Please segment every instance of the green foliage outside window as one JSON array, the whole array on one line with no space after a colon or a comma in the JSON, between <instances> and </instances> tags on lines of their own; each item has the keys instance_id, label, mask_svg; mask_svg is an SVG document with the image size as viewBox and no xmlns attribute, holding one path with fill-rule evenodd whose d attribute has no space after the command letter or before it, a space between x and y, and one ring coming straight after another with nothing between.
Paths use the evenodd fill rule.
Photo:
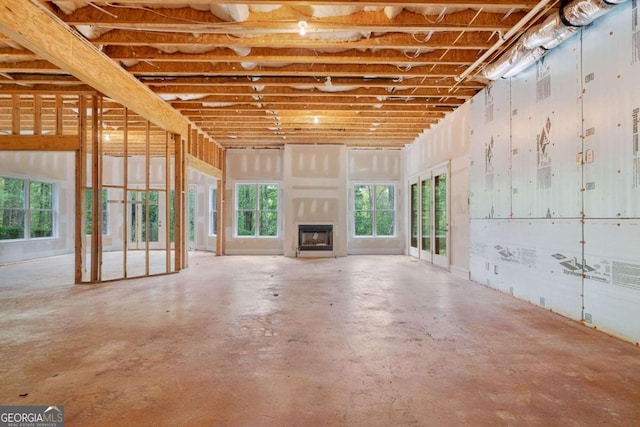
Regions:
<instances>
[{"instance_id":1,"label":"green foliage outside window","mask_svg":"<svg viewBox=\"0 0 640 427\"><path fill-rule=\"evenodd\" d=\"M435 177L434 195L435 197L434 204L435 218L434 216L435 242L435 254L445 255L447 250L446 244L447 240L447 229L448 225L447 220L447 192L446 175L443 174Z\"/></svg>"},{"instance_id":2,"label":"green foliage outside window","mask_svg":"<svg viewBox=\"0 0 640 427\"><path fill-rule=\"evenodd\" d=\"M0 240L21 239L25 237L25 181L21 179L17 179L0 177Z\"/></svg>"},{"instance_id":3,"label":"green foliage outside window","mask_svg":"<svg viewBox=\"0 0 640 427\"><path fill-rule=\"evenodd\" d=\"M238 184L236 187L236 232L237 236L250 236L273 237L278 236L278 224L279 188L277 184Z\"/></svg>"},{"instance_id":4,"label":"green foliage outside window","mask_svg":"<svg viewBox=\"0 0 640 427\"><path fill-rule=\"evenodd\" d=\"M189 188L188 195L188 242L195 242L195 200L195 188Z\"/></svg>"},{"instance_id":5,"label":"green foliage outside window","mask_svg":"<svg viewBox=\"0 0 640 427\"><path fill-rule=\"evenodd\" d=\"M421 185L422 204L421 208L422 222L422 227L421 250L426 251L431 251L431 178L422 180Z\"/></svg>"},{"instance_id":6,"label":"green foliage outside window","mask_svg":"<svg viewBox=\"0 0 640 427\"><path fill-rule=\"evenodd\" d=\"M93 226L92 222L93 200L93 189L86 189L85 196L85 210L86 214L85 229L85 234L89 235L92 234ZM101 206L102 212L102 234L104 235L108 234L108 202L107 189L102 189L102 202Z\"/></svg>"},{"instance_id":7,"label":"green foliage outside window","mask_svg":"<svg viewBox=\"0 0 640 427\"><path fill-rule=\"evenodd\" d=\"M209 214L209 235L214 237L217 233L217 187L211 185L210 190L210 196L209 207L210 205Z\"/></svg>"},{"instance_id":8,"label":"green foliage outside window","mask_svg":"<svg viewBox=\"0 0 640 427\"><path fill-rule=\"evenodd\" d=\"M169 197L169 222L170 226L169 230L170 236L170 242L175 242L175 190L170 190Z\"/></svg>"},{"instance_id":9,"label":"green foliage outside window","mask_svg":"<svg viewBox=\"0 0 640 427\"><path fill-rule=\"evenodd\" d=\"M417 249L418 245L418 229L419 201L418 184L412 184L411 187L411 246Z\"/></svg>"},{"instance_id":10,"label":"green foliage outside window","mask_svg":"<svg viewBox=\"0 0 640 427\"><path fill-rule=\"evenodd\" d=\"M0 177L0 240L6 240L30 238L53 237L54 233L54 184L15 178ZM28 234L26 233L27 221L28 219Z\"/></svg>"},{"instance_id":11,"label":"green foliage outside window","mask_svg":"<svg viewBox=\"0 0 640 427\"><path fill-rule=\"evenodd\" d=\"M149 195L149 237L148 242L159 242L159 191L150 190L148 193ZM146 192L141 193L142 209L141 216L142 214L141 241L147 241L146 212L147 205L146 204Z\"/></svg>"},{"instance_id":12,"label":"green foliage outside window","mask_svg":"<svg viewBox=\"0 0 640 427\"><path fill-rule=\"evenodd\" d=\"M395 186L388 184L358 184L354 186L354 214L355 236L391 236L395 235Z\"/></svg>"}]
</instances>

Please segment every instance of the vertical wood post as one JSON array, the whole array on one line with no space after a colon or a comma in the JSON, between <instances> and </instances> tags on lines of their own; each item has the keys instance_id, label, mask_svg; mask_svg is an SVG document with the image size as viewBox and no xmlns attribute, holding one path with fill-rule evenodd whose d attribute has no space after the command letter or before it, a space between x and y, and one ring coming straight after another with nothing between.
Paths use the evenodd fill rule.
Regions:
<instances>
[{"instance_id":1,"label":"vertical wood post","mask_svg":"<svg viewBox=\"0 0 640 427\"><path fill-rule=\"evenodd\" d=\"M84 211L85 209L85 193L84 188L86 184L86 145L87 141L86 126L86 101L85 96L79 95L78 106L79 110L78 119L78 127L79 149L75 155L75 277L74 281L76 285L83 282L83 271L86 259L84 255L85 243L85 237L84 233L86 222ZM56 115L58 118L61 114L59 104L60 103L56 102ZM60 98L57 96L56 101Z\"/></svg>"}]
</instances>

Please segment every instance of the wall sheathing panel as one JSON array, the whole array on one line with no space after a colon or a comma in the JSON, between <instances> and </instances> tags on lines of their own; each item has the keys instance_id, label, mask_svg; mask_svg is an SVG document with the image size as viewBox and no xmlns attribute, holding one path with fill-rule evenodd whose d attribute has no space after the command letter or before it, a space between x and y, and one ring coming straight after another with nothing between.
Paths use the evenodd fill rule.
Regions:
<instances>
[{"instance_id":1,"label":"wall sheathing panel","mask_svg":"<svg viewBox=\"0 0 640 427\"><path fill-rule=\"evenodd\" d=\"M640 341L640 245L640 164L637 139L640 90L640 44L637 3L628 2L619 6L595 24L581 31L528 70L511 79L511 146L513 219L506 221L496 217L484 219L471 216L471 279L488 285L636 343ZM501 196L496 190L482 193L482 166L486 162L485 139L498 126L482 129L486 112L476 105L472 110L473 132L471 136L472 191L471 212L480 213ZM484 90L473 99L474 103L483 104L486 96ZM506 146L494 146L494 158L501 156L495 150L506 150Z\"/></svg>"},{"instance_id":2,"label":"wall sheathing panel","mask_svg":"<svg viewBox=\"0 0 640 427\"><path fill-rule=\"evenodd\" d=\"M472 234L474 238L471 250L471 279L476 281L570 317L579 319L581 315L581 296L582 290L580 262L581 256L580 244L581 236L581 224L579 220L473 220L472 225ZM573 250L563 250L558 248L573 248ZM560 263L566 263L566 267Z\"/></svg>"},{"instance_id":3,"label":"wall sheathing panel","mask_svg":"<svg viewBox=\"0 0 640 427\"><path fill-rule=\"evenodd\" d=\"M482 93L475 97L473 106L474 116L471 124L473 160L472 198L477 202L473 203L472 218L511 218L511 190L510 125L509 118L510 104L509 83L504 81L497 81L486 88Z\"/></svg>"},{"instance_id":4,"label":"wall sheathing panel","mask_svg":"<svg viewBox=\"0 0 640 427\"><path fill-rule=\"evenodd\" d=\"M512 160L513 174L513 218L578 218L581 211L581 166L576 160L576 154L582 151L580 119L580 80L579 37L568 41L530 68L511 81Z\"/></svg>"},{"instance_id":5,"label":"wall sheathing panel","mask_svg":"<svg viewBox=\"0 0 640 427\"><path fill-rule=\"evenodd\" d=\"M584 282L585 292L585 321L603 330L628 340L637 342L640 338L640 266L640 219L628 219L614 220L586 220L585 225L585 253L584 258L585 278Z\"/></svg>"},{"instance_id":6,"label":"wall sheathing panel","mask_svg":"<svg viewBox=\"0 0 640 427\"><path fill-rule=\"evenodd\" d=\"M585 215L589 218L640 218L640 156L639 145L640 86L637 79L640 74L640 40L637 8L633 9L629 3L620 13L611 13L598 22L598 31L585 31L583 35L584 101L584 125L585 139L584 143Z\"/></svg>"}]
</instances>

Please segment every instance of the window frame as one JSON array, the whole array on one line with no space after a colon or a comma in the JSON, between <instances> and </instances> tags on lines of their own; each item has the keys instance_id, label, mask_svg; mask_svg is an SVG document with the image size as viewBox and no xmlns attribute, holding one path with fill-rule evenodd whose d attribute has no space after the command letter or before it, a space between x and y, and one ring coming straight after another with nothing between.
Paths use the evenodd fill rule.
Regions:
<instances>
[{"instance_id":1,"label":"window frame","mask_svg":"<svg viewBox=\"0 0 640 427\"><path fill-rule=\"evenodd\" d=\"M281 186L279 182L269 181L260 182L252 181L238 181L234 183L234 238L263 238L268 239L279 238L281 233L281 201L282 197L281 192ZM253 211L253 221L254 231L253 235L240 235L238 226L239 200L238 196L240 192L239 189L242 186L255 186L255 194ZM275 210L261 210L259 205L260 203L260 187L275 186L277 190L277 205ZM260 235L260 218L262 212L276 212L276 235ZM248 211L246 208L242 211Z\"/></svg>"},{"instance_id":2,"label":"window frame","mask_svg":"<svg viewBox=\"0 0 640 427\"><path fill-rule=\"evenodd\" d=\"M397 212L398 206L397 197L398 189L396 183L392 182L377 182L364 181L360 182L352 182L351 189L352 194L351 213L352 237L358 239L377 239L396 238L398 226L397 223ZM377 222L378 212L391 212L393 215L393 229L392 234L386 235L378 235L377 230ZM372 196L371 209L365 210L357 209L356 204L356 187L369 186ZM393 205L392 209L377 209L377 196L376 187L391 187L393 198ZM371 218L372 234L362 235L364 234L357 234L356 219L358 212L371 212Z\"/></svg>"},{"instance_id":3,"label":"window frame","mask_svg":"<svg viewBox=\"0 0 640 427\"><path fill-rule=\"evenodd\" d=\"M42 178L17 176L3 173L0 178L16 180L22 181L23 186L22 209L14 208L0 208L2 210L7 209L23 211L23 231L22 236L14 239L1 239L0 243L18 242L22 241L56 239L58 238L58 216L59 206L58 202L59 188L58 182L53 180ZM51 186L51 208L45 209L31 207L31 183L47 184ZM51 236L31 237L31 224L32 222L31 215L36 212L51 212Z\"/></svg>"}]
</instances>

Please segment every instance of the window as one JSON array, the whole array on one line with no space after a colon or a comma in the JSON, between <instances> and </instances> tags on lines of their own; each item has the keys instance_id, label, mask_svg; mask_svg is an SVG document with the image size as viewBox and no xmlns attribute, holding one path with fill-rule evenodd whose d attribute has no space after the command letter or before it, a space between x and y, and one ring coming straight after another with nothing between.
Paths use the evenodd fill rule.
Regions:
<instances>
[{"instance_id":1,"label":"window","mask_svg":"<svg viewBox=\"0 0 640 427\"><path fill-rule=\"evenodd\" d=\"M190 186L188 193L188 242L195 242L195 224L196 208L195 204L196 200L196 187Z\"/></svg>"},{"instance_id":2,"label":"window","mask_svg":"<svg viewBox=\"0 0 640 427\"><path fill-rule=\"evenodd\" d=\"M260 184L252 183L250 184L236 184L236 213L235 218L236 232L236 236L243 237L251 236L266 237L276 237L278 234L278 228L279 188L278 184Z\"/></svg>"},{"instance_id":3,"label":"window","mask_svg":"<svg viewBox=\"0 0 640 427\"><path fill-rule=\"evenodd\" d=\"M210 186L209 221L209 236L215 236L217 233L217 186Z\"/></svg>"},{"instance_id":4,"label":"window","mask_svg":"<svg viewBox=\"0 0 640 427\"><path fill-rule=\"evenodd\" d=\"M395 235L395 185L391 184L356 184L354 187L354 224L355 236L387 237Z\"/></svg>"},{"instance_id":5,"label":"window","mask_svg":"<svg viewBox=\"0 0 640 427\"><path fill-rule=\"evenodd\" d=\"M0 240L9 240L50 237L54 237L55 231L55 184L24 179L0 177Z\"/></svg>"},{"instance_id":6,"label":"window","mask_svg":"<svg viewBox=\"0 0 640 427\"><path fill-rule=\"evenodd\" d=\"M88 235L92 234L93 227L92 222L93 194L93 189L86 189L86 206L85 204L86 220L85 233ZM107 189L102 189L102 235L108 235L108 226L109 222L108 213Z\"/></svg>"},{"instance_id":7,"label":"window","mask_svg":"<svg viewBox=\"0 0 640 427\"><path fill-rule=\"evenodd\" d=\"M169 205L170 203L169 210L169 227L170 241L171 243L175 242L175 190L170 190L169 197Z\"/></svg>"}]
</instances>

